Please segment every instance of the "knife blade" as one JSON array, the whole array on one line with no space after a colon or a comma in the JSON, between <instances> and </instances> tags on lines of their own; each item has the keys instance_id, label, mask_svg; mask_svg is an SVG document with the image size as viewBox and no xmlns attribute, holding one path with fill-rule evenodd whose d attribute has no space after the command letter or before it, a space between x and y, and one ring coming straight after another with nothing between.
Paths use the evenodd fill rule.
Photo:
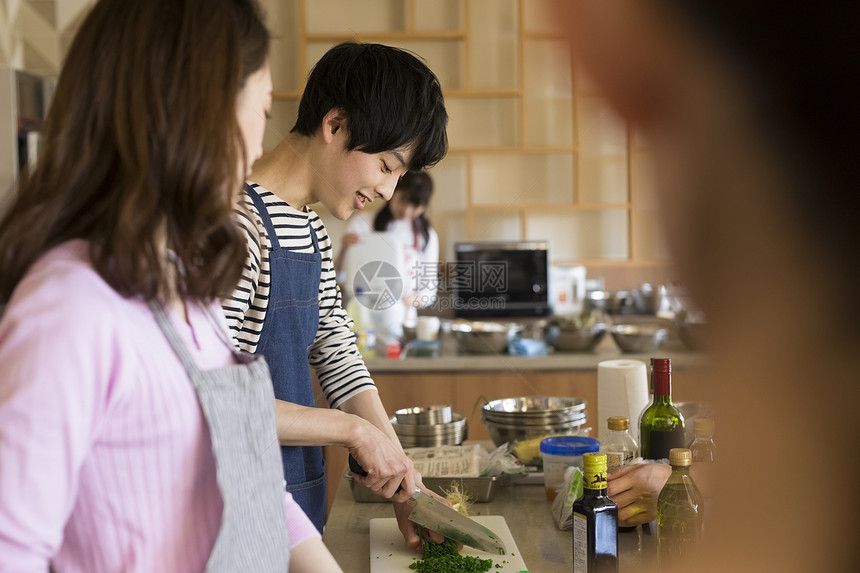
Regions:
<instances>
[{"instance_id":1,"label":"knife blade","mask_svg":"<svg viewBox=\"0 0 860 573\"><path fill-rule=\"evenodd\" d=\"M408 517L409 520L454 541L489 553L501 555L506 554L506 546L499 536L489 529L435 499L421 490L416 488L410 499L415 501L416 505Z\"/></svg>"},{"instance_id":2,"label":"knife blade","mask_svg":"<svg viewBox=\"0 0 860 573\"><path fill-rule=\"evenodd\" d=\"M410 498L417 503L408 517L409 520L454 541L489 553L501 555L506 554L506 547L501 538L489 529L440 502L417 487ZM351 454L348 459L350 470L359 475L366 476L367 473L354 458Z\"/></svg>"}]
</instances>

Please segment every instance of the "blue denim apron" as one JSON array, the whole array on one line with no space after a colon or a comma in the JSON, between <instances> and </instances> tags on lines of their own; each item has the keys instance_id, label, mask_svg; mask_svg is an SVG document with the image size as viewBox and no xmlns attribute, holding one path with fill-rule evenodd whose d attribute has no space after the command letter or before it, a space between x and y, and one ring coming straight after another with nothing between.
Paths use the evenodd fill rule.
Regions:
<instances>
[{"instance_id":1,"label":"blue denim apron","mask_svg":"<svg viewBox=\"0 0 860 573\"><path fill-rule=\"evenodd\" d=\"M270 278L269 297L265 319L256 350L264 356L270 370L276 399L310 407L315 406L309 361L309 353L317 333L319 320L319 293L322 259L316 235L308 220L308 229L314 248L314 253L299 253L282 248L270 216L263 201L252 187L246 185L246 191L253 201L266 228L272 248L269 254ZM286 488L321 533L324 525L326 488L322 448L318 446L281 446L281 452Z\"/></svg>"}]
</instances>

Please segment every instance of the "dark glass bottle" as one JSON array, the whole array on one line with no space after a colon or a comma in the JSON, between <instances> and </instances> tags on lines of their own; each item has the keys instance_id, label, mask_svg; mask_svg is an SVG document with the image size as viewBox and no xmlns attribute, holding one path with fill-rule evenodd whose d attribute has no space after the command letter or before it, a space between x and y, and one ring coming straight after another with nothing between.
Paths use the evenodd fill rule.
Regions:
<instances>
[{"instance_id":1,"label":"dark glass bottle","mask_svg":"<svg viewBox=\"0 0 860 573\"><path fill-rule=\"evenodd\" d=\"M583 495L573 504L573 573L618 573L617 506L607 495L606 453L584 453L583 458Z\"/></svg>"},{"instance_id":2,"label":"dark glass bottle","mask_svg":"<svg viewBox=\"0 0 860 573\"><path fill-rule=\"evenodd\" d=\"M645 459L657 459L668 458L671 448L683 448L685 444L685 425L683 416L672 402L671 393L671 364L669 359L665 358L652 359L652 372L653 398L651 404L642 414L640 420L640 440L641 456Z\"/></svg>"}]
</instances>

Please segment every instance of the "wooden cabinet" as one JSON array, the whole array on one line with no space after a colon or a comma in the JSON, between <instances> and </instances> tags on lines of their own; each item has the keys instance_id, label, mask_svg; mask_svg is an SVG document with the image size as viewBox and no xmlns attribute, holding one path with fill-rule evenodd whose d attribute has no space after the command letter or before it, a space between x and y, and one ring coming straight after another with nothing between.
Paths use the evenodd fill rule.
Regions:
<instances>
[{"instance_id":1,"label":"wooden cabinet","mask_svg":"<svg viewBox=\"0 0 860 573\"><path fill-rule=\"evenodd\" d=\"M388 412L392 415L397 409L421 405L450 404L453 411L467 417L469 440L490 440L489 435L481 419L481 409L484 403L495 399L527 395L555 395L574 396L587 401L586 413L587 420L595 420L597 413L597 394L596 373L582 372L525 372L441 373L384 374L374 376L382 401Z\"/></svg>"},{"instance_id":2,"label":"wooden cabinet","mask_svg":"<svg viewBox=\"0 0 860 573\"><path fill-rule=\"evenodd\" d=\"M440 236L442 258L452 259L453 243L464 240L549 240L551 263L603 266L663 266L666 258L657 229L647 148L613 112L571 60L568 44L551 9L556 0L263 0L269 22L275 33L272 62L276 102L265 145L271 149L291 128L306 73L327 49L339 42L349 40L380 42L412 50L426 60L442 82L449 114L450 155L431 171L437 188L428 213ZM322 212L336 245L345 225Z\"/></svg>"},{"instance_id":3,"label":"wooden cabinet","mask_svg":"<svg viewBox=\"0 0 860 573\"><path fill-rule=\"evenodd\" d=\"M593 427L595 436L600 422L597 418L597 371L501 371L490 372L372 373L382 400L389 415L393 416L397 409L419 406L450 404L454 411L467 417L469 440L490 440L489 435L481 419L481 408L486 401L504 398L532 395L572 396L586 400L587 426ZM702 395L697 385L700 371L696 368L673 373L673 396L676 402Z\"/></svg>"}]
</instances>

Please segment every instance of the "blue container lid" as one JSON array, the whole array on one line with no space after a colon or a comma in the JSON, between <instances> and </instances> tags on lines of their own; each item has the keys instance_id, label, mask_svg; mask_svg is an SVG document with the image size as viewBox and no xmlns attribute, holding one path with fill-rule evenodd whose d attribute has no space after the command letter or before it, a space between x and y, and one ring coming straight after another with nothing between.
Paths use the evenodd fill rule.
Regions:
<instances>
[{"instance_id":1,"label":"blue container lid","mask_svg":"<svg viewBox=\"0 0 860 573\"><path fill-rule=\"evenodd\" d=\"M556 436L543 439L540 444L540 452L552 455L567 456L580 456L585 453L592 452L597 452L599 449L599 443L597 439L587 437L573 436Z\"/></svg>"}]
</instances>

